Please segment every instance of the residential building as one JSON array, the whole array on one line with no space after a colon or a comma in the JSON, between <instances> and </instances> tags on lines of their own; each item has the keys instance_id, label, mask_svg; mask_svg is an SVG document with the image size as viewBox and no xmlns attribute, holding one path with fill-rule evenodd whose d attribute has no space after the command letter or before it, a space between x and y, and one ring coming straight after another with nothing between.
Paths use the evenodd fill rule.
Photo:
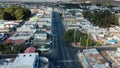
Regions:
<instances>
[{"instance_id":1,"label":"residential building","mask_svg":"<svg viewBox=\"0 0 120 68\"><path fill-rule=\"evenodd\" d=\"M16 32L13 36L9 37L6 42L8 42L16 44L20 44L25 43L26 40L29 40L32 35L30 32Z\"/></svg>"},{"instance_id":2,"label":"residential building","mask_svg":"<svg viewBox=\"0 0 120 68\"><path fill-rule=\"evenodd\" d=\"M111 50L103 51L101 53L105 58L105 59L109 61L109 65L113 68L120 68L120 48L116 49L118 50L109 51Z\"/></svg>"},{"instance_id":3,"label":"residential building","mask_svg":"<svg viewBox=\"0 0 120 68\"><path fill-rule=\"evenodd\" d=\"M34 38L42 40L47 40L47 33L44 31L36 31L34 34Z\"/></svg>"},{"instance_id":4,"label":"residential building","mask_svg":"<svg viewBox=\"0 0 120 68\"><path fill-rule=\"evenodd\" d=\"M83 67L84 68L88 68L89 66L89 65L86 58L83 53L79 53L77 54L81 63Z\"/></svg>"},{"instance_id":5,"label":"residential building","mask_svg":"<svg viewBox=\"0 0 120 68\"><path fill-rule=\"evenodd\" d=\"M17 32L29 32L31 34L35 32L37 30L33 28L35 26L31 25L24 25L21 27L17 28Z\"/></svg>"},{"instance_id":6,"label":"residential building","mask_svg":"<svg viewBox=\"0 0 120 68\"><path fill-rule=\"evenodd\" d=\"M87 49L83 50L83 53L85 58L83 60L87 61L86 62L85 64L87 64L84 66L88 66L85 68L107 68L105 64L106 64L106 61L104 59L95 48L91 49Z\"/></svg>"},{"instance_id":7,"label":"residential building","mask_svg":"<svg viewBox=\"0 0 120 68\"><path fill-rule=\"evenodd\" d=\"M120 33L119 35L120 31L120 27L118 26L114 26L116 27L110 27L108 31L109 31L112 36L115 36L113 37L119 40L120 40Z\"/></svg>"},{"instance_id":8,"label":"residential building","mask_svg":"<svg viewBox=\"0 0 120 68\"><path fill-rule=\"evenodd\" d=\"M21 26L23 22L21 21L23 20L14 20L12 21L0 20L0 32L9 32L14 28L15 29L19 26Z\"/></svg>"},{"instance_id":9,"label":"residential building","mask_svg":"<svg viewBox=\"0 0 120 68\"><path fill-rule=\"evenodd\" d=\"M25 48L27 49L23 52L26 53L34 53L36 49L37 48L31 47L27 47L29 48Z\"/></svg>"},{"instance_id":10,"label":"residential building","mask_svg":"<svg viewBox=\"0 0 120 68\"><path fill-rule=\"evenodd\" d=\"M25 68L39 68L39 61L40 63L38 53L21 53L17 55L15 59L11 62L10 61L11 59L5 61L7 62L3 62L3 65L0 65L0 68L22 68L20 67Z\"/></svg>"}]
</instances>

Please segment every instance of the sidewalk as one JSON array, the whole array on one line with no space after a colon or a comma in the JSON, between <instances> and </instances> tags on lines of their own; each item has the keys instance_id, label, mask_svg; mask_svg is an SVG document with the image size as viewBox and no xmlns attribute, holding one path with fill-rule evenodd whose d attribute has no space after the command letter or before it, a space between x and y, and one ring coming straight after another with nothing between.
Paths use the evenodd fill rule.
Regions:
<instances>
[{"instance_id":1,"label":"sidewalk","mask_svg":"<svg viewBox=\"0 0 120 68\"><path fill-rule=\"evenodd\" d=\"M120 44L115 44L113 45L107 45L95 46L88 46L87 48L101 48L112 47L120 47ZM74 47L82 48L86 48L85 46L80 46L80 43L79 45L77 44L73 45L75 44L73 43L70 44Z\"/></svg>"}]
</instances>

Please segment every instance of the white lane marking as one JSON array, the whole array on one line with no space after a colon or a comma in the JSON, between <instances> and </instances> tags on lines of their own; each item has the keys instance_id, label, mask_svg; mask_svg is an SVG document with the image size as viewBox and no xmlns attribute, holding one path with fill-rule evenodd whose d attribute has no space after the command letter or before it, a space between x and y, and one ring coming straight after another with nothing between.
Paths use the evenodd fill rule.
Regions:
<instances>
[{"instance_id":1,"label":"white lane marking","mask_svg":"<svg viewBox=\"0 0 120 68\"><path fill-rule=\"evenodd\" d=\"M61 61L57 61L60 62L82 62L78 60L59 60Z\"/></svg>"}]
</instances>

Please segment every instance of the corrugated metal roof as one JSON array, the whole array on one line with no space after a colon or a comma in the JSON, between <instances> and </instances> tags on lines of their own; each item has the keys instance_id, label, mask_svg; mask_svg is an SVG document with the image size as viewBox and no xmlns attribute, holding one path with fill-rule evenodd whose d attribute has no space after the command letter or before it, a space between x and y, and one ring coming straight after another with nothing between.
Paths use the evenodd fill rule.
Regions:
<instances>
[{"instance_id":1,"label":"corrugated metal roof","mask_svg":"<svg viewBox=\"0 0 120 68\"><path fill-rule=\"evenodd\" d=\"M97 67L102 68L106 68L105 63L106 63L104 59L103 58L95 48L91 49L87 49L83 50L83 52L86 57L88 61L88 62L92 68L99 68Z\"/></svg>"}]
</instances>

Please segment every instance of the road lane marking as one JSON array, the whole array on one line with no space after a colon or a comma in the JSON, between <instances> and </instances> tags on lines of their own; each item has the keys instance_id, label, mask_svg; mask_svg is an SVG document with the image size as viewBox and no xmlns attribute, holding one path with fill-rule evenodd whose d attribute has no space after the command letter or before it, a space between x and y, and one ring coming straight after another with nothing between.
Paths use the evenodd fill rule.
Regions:
<instances>
[{"instance_id":1,"label":"road lane marking","mask_svg":"<svg viewBox=\"0 0 120 68\"><path fill-rule=\"evenodd\" d=\"M75 62L82 62L78 60L61 60L57 62L70 62L68 63Z\"/></svg>"}]
</instances>

